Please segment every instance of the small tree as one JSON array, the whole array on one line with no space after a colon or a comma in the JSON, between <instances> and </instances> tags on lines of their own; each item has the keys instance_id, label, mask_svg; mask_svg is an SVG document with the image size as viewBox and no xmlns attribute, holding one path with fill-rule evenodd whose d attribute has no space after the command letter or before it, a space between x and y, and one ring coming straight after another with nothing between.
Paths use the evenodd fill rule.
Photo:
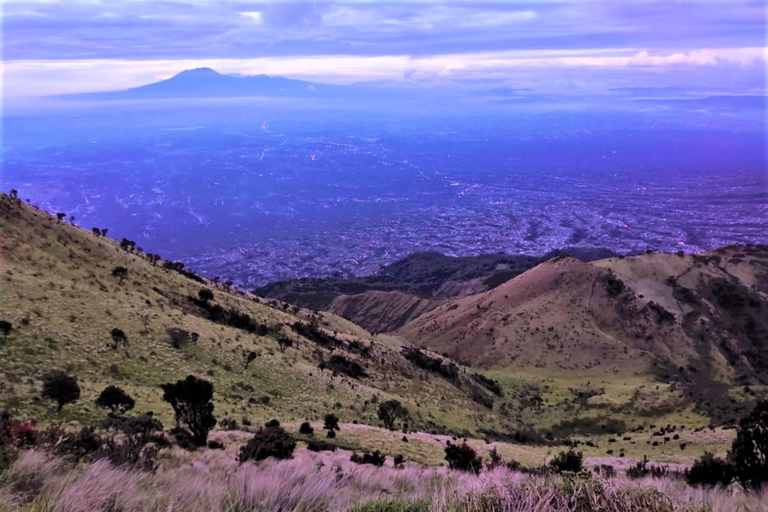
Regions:
<instances>
[{"instance_id":1,"label":"small tree","mask_svg":"<svg viewBox=\"0 0 768 512\"><path fill-rule=\"evenodd\" d=\"M701 485L713 487L717 485L728 485L733 479L733 466L723 459L716 457L711 452L706 452L701 457L695 460L693 465L685 473L685 478L690 486Z\"/></svg>"},{"instance_id":2,"label":"small tree","mask_svg":"<svg viewBox=\"0 0 768 512\"><path fill-rule=\"evenodd\" d=\"M4 341L8 339L7 338L12 329L12 324L9 322L4 320L0 320L0 332L2 332Z\"/></svg>"},{"instance_id":3,"label":"small tree","mask_svg":"<svg viewBox=\"0 0 768 512\"><path fill-rule=\"evenodd\" d=\"M300 425L299 432L300 434L305 435L312 435L314 434L314 430L310 423L308 422L304 422Z\"/></svg>"},{"instance_id":4,"label":"small tree","mask_svg":"<svg viewBox=\"0 0 768 512\"><path fill-rule=\"evenodd\" d=\"M80 396L80 389L76 377L68 375L66 372L59 370L54 370L42 376L43 385L42 396L58 403L58 411L61 411L64 405L76 402Z\"/></svg>"},{"instance_id":5,"label":"small tree","mask_svg":"<svg viewBox=\"0 0 768 512\"><path fill-rule=\"evenodd\" d=\"M293 340L285 336L280 336L277 338L277 342L279 346L280 351L283 352L288 348L292 346L293 344Z\"/></svg>"},{"instance_id":6,"label":"small tree","mask_svg":"<svg viewBox=\"0 0 768 512\"><path fill-rule=\"evenodd\" d=\"M335 414L330 413L325 415L324 420L324 429L330 432L335 431L340 431L339 423L339 419Z\"/></svg>"},{"instance_id":7,"label":"small tree","mask_svg":"<svg viewBox=\"0 0 768 512\"><path fill-rule=\"evenodd\" d=\"M120 243L120 247L124 250L127 251L131 251L134 249L135 245L135 241L130 240L126 238L123 238Z\"/></svg>"},{"instance_id":8,"label":"small tree","mask_svg":"<svg viewBox=\"0 0 768 512\"><path fill-rule=\"evenodd\" d=\"M568 451L562 451L549 462L549 466L558 472L570 472L577 473L581 471L583 466L583 456L582 452L577 452L570 448Z\"/></svg>"},{"instance_id":9,"label":"small tree","mask_svg":"<svg viewBox=\"0 0 768 512\"><path fill-rule=\"evenodd\" d=\"M244 352L244 357L245 361L244 366L245 366L245 370L248 370L250 364L258 357L258 353L251 351L247 351L249 352Z\"/></svg>"},{"instance_id":10,"label":"small tree","mask_svg":"<svg viewBox=\"0 0 768 512\"><path fill-rule=\"evenodd\" d=\"M474 449L465 442L460 445L453 444L449 442L445 448L445 459L448 463L450 468L458 470L471 472L477 474L482 470L482 458L477 455Z\"/></svg>"},{"instance_id":11,"label":"small tree","mask_svg":"<svg viewBox=\"0 0 768 512\"><path fill-rule=\"evenodd\" d=\"M149 332L148 328L151 318L149 314L144 314L140 315L140 320L143 326L142 334L148 334Z\"/></svg>"},{"instance_id":12,"label":"small tree","mask_svg":"<svg viewBox=\"0 0 768 512\"><path fill-rule=\"evenodd\" d=\"M125 267L121 266L117 266L113 268L111 275L119 279L119 283L122 284L124 279L126 278L128 274L128 269Z\"/></svg>"},{"instance_id":13,"label":"small tree","mask_svg":"<svg viewBox=\"0 0 768 512\"><path fill-rule=\"evenodd\" d=\"M102 234L100 229L96 227L93 227L92 230L93 234L97 237L100 237Z\"/></svg>"},{"instance_id":14,"label":"small tree","mask_svg":"<svg viewBox=\"0 0 768 512\"><path fill-rule=\"evenodd\" d=\"M736 479L744 486L759 489L764 483L768 482L768 401L761 401L749 415L741 420L737 431L737 435L732 445L731 452L731 457L735 464Z\"/></svg>"},{"instance_id":15,"label":"small tree","mask_svg":"<svg viewBox=\"0 0 768 512\"><path fill-rule=\"evenodd\" d=\"M183 329L175 327L166 328L166 332L169 336L171 340L173 347L180 350L183 346L192 341L193 337L191 333Z\"/></svg>"},{"instance_id":16,"label":"small tree","mask_svg":"<svg viewBox=\"0 0 768 512\"><path fill-rule=\"evenodd\" d=\"M212 291L210 289L204 288L198 292L198 295L201 301L207 305L210 301L214 299L214 295Z\"/></svg>"},{"instance_id":17,"label":"small tree","mask_svg":"<svg viewBox=\"0 0 768 512\"><path fill-rule=\"evenodd\" d=\"M407 418L407 408L406 410L398 400L389 400L379 404L378 411L378 417L389 430L393 429L396 420Z\"/></svg>"},{"instance_id":18,"label":"small tree","mask_svg":"<svg viewBox=\"0 0 768 512\"><path fill-rule=\"evenodd\" d=\"M111 434L106 440L107 453L111 461L117 465L128 464L136 464L140 459L143 449L150 441L155 433L164 430L161 422L153 417L152 412L138 416L127 417L111 415L103 422L102 427ZM147 461L148 469L155 469L156 465L155 461Z\"/></svg>"},{"instance_id":19,"label":"small tree","mask_svg":"<svg viewBox=\"0 0 768 512\"><path fill-rule=\"evenodd\" d=\"M386 460L386 455L382 454L378 449L373 452L364 452L362 456L353 451L350 461L358 464L370 464L378 467L383 466Z\"/></svg>"},{"instance_id":20,"label":"small tree","mask_svg":"<svg viewBox=\"0 0 768 512\"><path fill-rule=\"evenodd\" d=\"M123 414L129 410L133 409L136 401L126 393L122 388L112 385L105 388L97 399L96 404L100 407L108 409L114 414Z\"/></svg>"},{"instance_id":21,"label":"small tree","mask_svg":"<svg viewBox=\"0 0 768 512\"><path fill-rule=\"evenodd\" d=\"M101 235L103 236L107 236L108 230L108 228L102 228L101 231Z\"/></svg>"},{"instance_id":22,"label":"small tree","mask_svg":"<svg viewBox=\"0 0 768 512\"><path fill-rule=\"evenodd\" d=\"M59 212L56 214L57 218L57 223L59 223L66 217L66 213L62 212Z\"/></svg>"},{"instance_id":23,"label":"small tree","mask_svg":"<svg viewBox=\"0 0 768 512\"><path fill-rule=\"evenodd\" d=\"M216 420L213 415L214 406L212 402L213 392L213 385L209 382L190 375L184 380L180 380L175 383L169 383L160 386L164 391L163 400L171 404L174 410L176 422L178 426L184 425L191 433L193 442L198 446L204 446L207 442L208 432L216 425Z\"/></svg>"},{"instance_id":24,"label":"small tree","mask_svg":"<svg viewBox=\"0 0 768 512\"><path fill-rule=\"evenodd\" d=\"M121 343L127 348L128 343L128 339L126 335L122 329L117 328L113 328L110 333L112 339L114 343L113 347L116 351Z\"/></svg>"},{"instance_id":25,"label":"small tree","mask_svg":"<svg viewBox=\"0 0 768 512\"><path fill-rule=\"evenodd\" d=\"M258 461L271 457L279 459L286 459L291 457L296 446L296 442L292 435L280 427L260 428L249 441L246 445L242 447L239 456L239 462L245 462L249 460Z\"/></svg>"}]
</instances>

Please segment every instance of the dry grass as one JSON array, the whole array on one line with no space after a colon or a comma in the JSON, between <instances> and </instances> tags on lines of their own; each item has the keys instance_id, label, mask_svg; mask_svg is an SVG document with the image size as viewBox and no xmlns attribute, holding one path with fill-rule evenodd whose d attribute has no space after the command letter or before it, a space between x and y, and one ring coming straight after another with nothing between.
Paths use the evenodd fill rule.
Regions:
<instances>
[{"instance_id":1,"label":"dry grass","mask_svg":"<svg viewBox=\"0 0 768 512\"><path fill-rule=\"evenodd\" d=\"M610 511L615 512L666 511L757 512L768 510L768 494L745 494L737 488L706 490L688 488L683 482L670 480L627 481L623 479L608 480L591 477L534 477L499 469L476 476L440 468L429 469L411 464L404 468L361 466L349 463L347 451L314 453L301 450L290 460L238 465L226 452L161 470L155 475L115 467L102 460L74 467L38 451L26 451L8 472L0 478L0 512L227 512L261 511L302 512L340 512L350 510L401 510L441 512L514 512L519 511L566 512Z\"/></svg>"}]
</instances>

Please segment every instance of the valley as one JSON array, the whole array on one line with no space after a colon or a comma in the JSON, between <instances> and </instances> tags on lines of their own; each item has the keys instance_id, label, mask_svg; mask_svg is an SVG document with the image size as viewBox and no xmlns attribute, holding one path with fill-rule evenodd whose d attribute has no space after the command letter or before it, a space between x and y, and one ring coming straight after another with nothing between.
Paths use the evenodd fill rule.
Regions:
<instances>
[{"instance_id":1,"label":"valley","mask_svg":"<svg viewBox=\"0 0 768 512\"><path fill-rule=\"evenodd\" d=\"M706 451L724 453L734 433L726 428L767 391L761 369L762 347L752 335L765 327L757 323L744 333L726 328L765 307L766 248L756 246L730 247L702 255L651 254L586 262L563 254L539 263L530 258L498 256L454 260L435 255L417 256L391 266L381 274L345 285L342 281L300 283L311 296L328 284L334 298L318 304L332 310L340 300L368 302L370 294L396 294L432 303L404 324L377 335L335 314L260 296L216 283L65 222L9 196L2 195L2 311L14 328L2 345L3 405L40 426L58 422L90 423L102 415L92 403L106 384L117 384L135 397L139 411L151 411L166 424L172 422L171 410L162 402L160 384L192 373L214 382L215 416L248 428L278 417L285 425L319 421L327 412L337 414L343 426L334 442L341 447L396 452L424 465L440 464L444 440L466 435L481 454L496 448L505 456L529 465L542 462L564 442L577 442L587 458L620 465L646 457L659 462L685 465ZM54 367L76 375L83 391L80 400L58 412L38 394L39 377ZM724 280L757 303L746 303L741 316L721 308L711 297L711 280ZM394 433L380 427L376 403L397 399L409 413ZM702 346L684 344L694 313L711 327L712 358L704 359ZM708 307L691 308L693 302L667 302L696 283L694 298ZM124 347L115 348L109 332L118 327L128 337ZM614 308L632 308L631 322L617 322ZM172 329L196 334L176 345ZM487 280L500 271L511 277L506 266L517 269L512 279ZM128 269L123 282L110 275L116 265ZM661 318L651 304L661 304L675 319ZM714 388L728 401L704 401ZM198 298L199 290L213 290L210 303ZM658 373L672 365L685 369L680 374ZM390 291L370 291L366 286L383 287L386 282ZM734 352L714 352L725 342ZM424 268L443 269L426 275Z\"/></svg>"}]
</instances>

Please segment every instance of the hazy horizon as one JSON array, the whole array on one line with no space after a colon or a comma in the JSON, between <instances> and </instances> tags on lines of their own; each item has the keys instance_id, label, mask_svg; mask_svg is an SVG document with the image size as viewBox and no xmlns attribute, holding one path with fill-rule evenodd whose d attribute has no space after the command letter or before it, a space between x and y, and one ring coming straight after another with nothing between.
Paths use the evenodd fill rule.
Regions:
<instances>
[{"instance_id":1,"label":"hazy horizon","mask_svg":"<svg viewBox=\"0 0 768 512\"><path fill-rule=\"evenodd\" d=\"M662 2L654 1L626 2L565 0L489 2L390 2L336 1L285 2L250 0L205 0L98 2L82 0L3 0L2 7L4 98L115 90L153 83L190 68L209 67L226 74L275 75L324 83L391 82L417 87L470 89L498 88L525 89L540 94L602 94L615 88L667 88L711 94L766 94L766 7L760 0Z\"/></svg>"},{"instance_id":2,"label":"hazy horizon","mask_svg":"<svg viewBox=\"0 0 768 512\"><path fill-rule=\"evenodd\" d=\"M227 276L240 284L259 285L275 279L369 273L415 251L434 250L455 256L497 252L540 254L566 247L604 248L623 253L653 250L698 252L733 243L768 243L768 183L766 157L766 60L764 5L757 1L626 2L559 0L540 2L272 2L253 0L110 1L2 1L3 79L3 127L0 184L52 212L67 212L87 227L108 227L112 236L132 238L140 247L183 261L204 274ZM312 84L252 78L263 74L307 81ZM131 89L140 90L69 97L50 96Z\"/></svg>"}]
</instances>

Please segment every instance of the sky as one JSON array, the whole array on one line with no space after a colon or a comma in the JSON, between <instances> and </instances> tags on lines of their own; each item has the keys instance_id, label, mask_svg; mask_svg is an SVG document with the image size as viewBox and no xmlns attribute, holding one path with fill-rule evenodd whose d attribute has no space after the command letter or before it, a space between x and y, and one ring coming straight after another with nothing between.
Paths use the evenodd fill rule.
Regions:
<instances>
[{"instance_id":1,"label":"sky","mask_svg":"<svg viewBox=\"0 0 768 512\"><path fill-rule=\"evenodd\" d=\"M281 75L320 82L397 81L423 87L507 87L547 94L597 94L620 88L668 88L700 94L765 94L768 53L766 38L766 0L617 0L379 1L135 0L1 0L3 97L7 98L121 89L158 81L188 68L211 67L222 73Z\"/></svg>"}]
</instances>

